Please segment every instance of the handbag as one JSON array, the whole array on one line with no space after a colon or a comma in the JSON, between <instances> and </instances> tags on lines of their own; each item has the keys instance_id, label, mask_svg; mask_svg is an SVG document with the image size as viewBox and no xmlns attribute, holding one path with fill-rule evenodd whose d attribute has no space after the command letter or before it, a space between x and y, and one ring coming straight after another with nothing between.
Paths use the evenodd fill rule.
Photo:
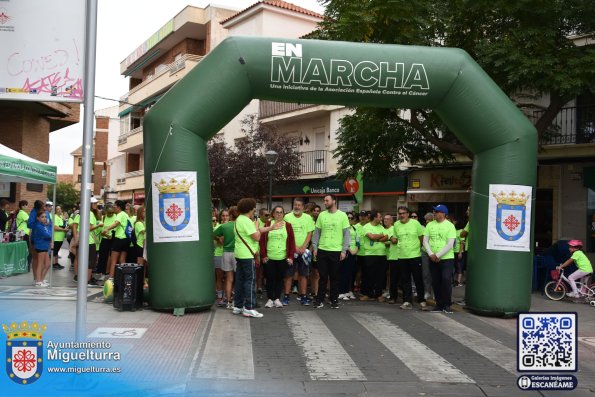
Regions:
<instances>
[{"instance_id":1,"label":"handbag","mask_svg":"<svg viewBox=\"0 0 595 397\"><path fill-rule=\"evenodd\" d=\"M258 267L260 263L258 253L255 253L247 243L242 237L237 229L237 224L234 224L234 226L236 233L240 239L248 249L249 251L253 256L255 263L256 266Z\"/></svg>"}]
</instances>

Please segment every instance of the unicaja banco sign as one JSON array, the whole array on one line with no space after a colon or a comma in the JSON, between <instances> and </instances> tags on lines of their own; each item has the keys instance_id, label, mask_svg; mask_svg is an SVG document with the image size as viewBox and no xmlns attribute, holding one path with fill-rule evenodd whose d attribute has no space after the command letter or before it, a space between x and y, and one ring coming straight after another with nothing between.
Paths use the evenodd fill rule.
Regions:
<instances>
[{"instance_id":1,"label":"unicaja banco sign","mask_svg":"<svg viewBox=\"0 0 595 397\"><path fill-rule=\"evenodd\" d=\"M393 61L382 61L378 62L366 60L354 61L342 59L327 59L303 56L307 51L306 45L280 42L273 42L271 50L271 88L284 88L308 90L315 89L326 91L348 92L359 93L363 88L365 93L397 95L405 94L410 95L427 95L430 86L424 63L408 63ZM299 86L279 86L280 84L295 84ZM413 90L404 92L400 90Z\"/></svg>"}]
</instances>

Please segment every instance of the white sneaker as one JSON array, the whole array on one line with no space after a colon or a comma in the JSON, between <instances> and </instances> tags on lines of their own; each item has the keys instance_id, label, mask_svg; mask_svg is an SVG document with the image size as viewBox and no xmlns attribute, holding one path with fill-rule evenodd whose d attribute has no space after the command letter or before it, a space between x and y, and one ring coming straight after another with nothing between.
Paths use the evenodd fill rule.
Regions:
<instances>
[{"instance_id":1,"label":"white sneaker","mask_svg":"<svg viewBox=\"0 0 595 397\"><path fill-rule=\"evenodd\" d=\"M244 308L243 312L242 310L242 314L244 317L248 317L259 318L263 317L263 314L254 309L249 310Z\"/></svg>"},{"instance_id":2,"label":"white sneaker","mask_svg":"<svg viewBox=\"0 0 595 397\"><path fill-rule=\"evenodd\" d=\"M425 301L420 303L421 310L425 311L426 309L427 311L427 304Z\"/></svg>"},{"instance_id":3,"label":"white sneaker","mask_svg":"<svg viewBox=\"0 0 595 397\"><path fill-rule=\"evenodd\" d=\"M283 307L283 303L278 299L276 299L273 303L276 308L281 308Z\"/></svg>"},{"instance_id":4,"label":"white sneaker","mask_svg":"<svg viewBox=\"0 0 595 397\"><path fill-rule=\"evenodd\" d=\"M274 305L273 301L270 299L268 299L268 300L264 306L266 308L272 308Z\"/></svg>"},{"instance_id":5,"label":"white sneaker","mask_svg":"<svg viewBox=\"0 0 595 397\"><path fill-rule=\"evenodd\" d=\"M35 285L33 285L37 288L43 288L46 286L42 284L44 283L42 282L35 282Z\"/></svg>"},{"instance_id":6,"label":"white sneaker","mask_svg":"<svg viewBox=\"0 0 595 397\"><path fill-rule=\"evenodd\" d=\"M408 310L412 309L412 306L410 302L405 302L399 307L402 309L408 309Z\"/></svg>"},{"instance_id":7,"label":"white sneaker","mask_svg":"<svg viewBox=\"0 0 595 397\"><path fill-rule=\"evenodd\" d=\"M573 298L577 298L579 297L578 293L572 292L569 293L565 295L568 297Z\"/></svg>"},{"instance_id":8,"label":"white sneaker","mask_svg":"<svg viewBox=\"0 0 595 397\"><path fill-rule=\"evenodd\" d=\"M431 293L427 292L425 292L424 295L424 299L426 300L431 298L432 297Z\"/></svg>"},{"instance_id":9,"label":"white sneaker","mask_svg":"<svg viewBox=\"0 0 595 397\"><path fill-rule=\"evenodd\" d=\"M345 294L339 294L338 297L339 300L349 300L349 298L345 296L347 295Z\"/></svg>"},{"instance_id":10,"label":"white sneaker","mask_svg":"<svg viewBox=\"0 0 595 397\"><path fill-rule=\"evenodd\" d=\"M390 292L385 292L381 295L385 298L389 298L390 294Z\"/></svg>"},{"instance_id":11,"label":"white sneaker","mask_svg":"<svg viewBox=\"0 0 595 397\"><path fill-rule=\"evenodd\" d=\"M349 292L345 295L347 295L349 299L355 300L356 298L356 297L352 291Z\"/></svg>"},{"instance_id":12,"label":"white sneaker","mask_svg":"<svg viewBox=\"0 0 595 397\"><path fill-rule=\"evenodd\" d=\"M237 315L242 313L243 312L243 308L239 308L234 306L233 305L232 314Z\"/></svg>"},{"instance_id":13,"label":"white sneaker","mask_svg":"<svg viewBox=\"0 0 595 397\"><path fill-rule=\"evenodd\" d=\"M44 280L41 282L43 287L49 287L50 285L48 281L46 280Z\"/></svg>"}]
</instances>

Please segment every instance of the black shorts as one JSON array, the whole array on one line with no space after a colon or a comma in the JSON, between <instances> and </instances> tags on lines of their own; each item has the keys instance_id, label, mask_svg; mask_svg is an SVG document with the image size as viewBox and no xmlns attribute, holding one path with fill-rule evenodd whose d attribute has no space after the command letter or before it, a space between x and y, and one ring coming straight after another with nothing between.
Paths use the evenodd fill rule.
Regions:
<instances>
[{"instance_id":1,"label":"black shorts","mask_svg":"<svg viewBox=\"0 0 595 397\"><path fill-rule=\"evenodd\" d=\"M144 249L136 244L133 245L132 249L135 255L134 262L136 263L137 258L141 257L142 259Z\"/></svg>"},{"instance_id":2,"label":"black shorts","mask_svg":"<svg viewBox=\"0 0 595 397\"><path fill-rule=\"evenodd\" d=\"M113 252L128 252L130 245L130 239L124 238L126 239L122 239L114 238L112 242L112 246L111 248Z\"/></svg>"},{"instance_id":3,"label":"black shorts","mask_svg":"<svg viewBox=\"0 0 595 397\"><path fill-rule=\"evenodd\" d=\"M96 267L97 261L97 253L96 246L93 242L93 244L89 244L88 264L88 269L93 269Z\"/></svg>"},{"instance_id":4,"label":"black shorts","mask_svg":"<svg viewBox=\"0 0 595 397\"><path fill-rule=\"evenodd\" d=\"M62 245L63 245L63 241L54 241L53 250L53 254L57 259L57 257Z\"/></svg>"},{"instance_id":5,"label":"black shorts","mask_svg":"<svg viewBox=\"0 0 595 397\"><path fill-rule=\"evenodd\" d=\"M45 253L43 252L47 253L49 252L49 248L47 249L36 249L34 250L38 253Z\"/></svg>"}]
</instances>

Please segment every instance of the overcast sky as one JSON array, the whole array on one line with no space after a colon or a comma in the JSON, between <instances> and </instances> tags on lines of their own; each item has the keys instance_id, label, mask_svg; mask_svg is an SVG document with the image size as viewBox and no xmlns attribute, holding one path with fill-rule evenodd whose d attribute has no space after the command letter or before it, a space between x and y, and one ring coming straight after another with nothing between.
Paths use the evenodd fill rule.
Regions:
<instances>
[{"instance_id":1,"label":"overcast sky","mask_svg":"<svg viewBox=\"0 0 595 397\"><path fill-rule=\"evenodd\" d=\"M209 4L225 6L242 10L259 1L257 0L98 0L97 58L96 73L95 95L108 98L118 99L128 91L128 79L120 75L120 62L187 5L204 7ZM81 106L81 123L50 133L50 164L57 165L59 174L70 174L73 170L73 161L70 153L77 148L82 145L83 120L83 109ZM319 5L317 0L288 0L292 3L323 14L323 8ZM95 110L117 105L117 102L95 98Z\"/></svg>"}]
</instances>

